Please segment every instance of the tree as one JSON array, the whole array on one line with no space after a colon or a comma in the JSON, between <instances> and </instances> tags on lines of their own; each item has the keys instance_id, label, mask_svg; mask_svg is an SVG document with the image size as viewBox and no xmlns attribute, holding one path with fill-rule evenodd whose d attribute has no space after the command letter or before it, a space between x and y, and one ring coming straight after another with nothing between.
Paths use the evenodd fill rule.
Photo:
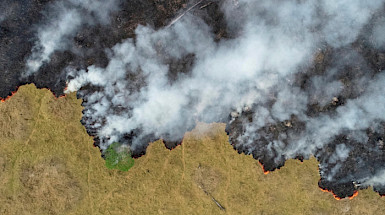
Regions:
<instances>
[{"instance_id":1,"label":"tree","mask_svg":"<svg viewBox=\"0 0 385 215\"><path fill-rule=\"evenodd\" d=\"M104 156L105 158L105 164L107 168L112 169L117 169L121 171L128 171L134 164L134 160L131 156L131 154L128 147L126 147L117 142L115 142L109 146L105 152Z\"/></svg>"}]
</instances>

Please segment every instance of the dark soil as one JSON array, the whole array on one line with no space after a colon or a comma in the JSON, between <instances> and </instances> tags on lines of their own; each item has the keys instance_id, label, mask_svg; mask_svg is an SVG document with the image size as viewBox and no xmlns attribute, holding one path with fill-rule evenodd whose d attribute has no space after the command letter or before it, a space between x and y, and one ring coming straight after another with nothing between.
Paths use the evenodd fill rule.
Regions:
<instances>
[{"instance_id":1,"label":"dark soil","mask_svg":"<svg viewBox=\"0 0 385 215\"><path fill-rule=\"evenodd\" d=\"M57 96L62 95L68 78L63 69L70 65L78 69L85 69L90 65L105 67L108 62L105 50L127 38L135 38L134 30L139 24L152 26L156 29L166 25L189 5L187 0L138 0L122 1L118 11L112 13L110 25L84 26L73 39L74 49L84 54L79 56L69 51L58 51L53 54L49 63L45 63L35 75L24 79L20 78L22 73L25 69L26 58L31 54L31 49L36 41L35 34L36 25L42 22L44 18L41 12L50 3L55 0L2 0L0 7L7 15L6 19L0 23L0 98L6 98L21 85L28 83L33 83L40 88L49 88ZM385 52L373 48L363 35L356 42L345 47L334 49L326 45L319 53L312 65L297 74L293 85L305 91L310 91L310 79L315 76L324 74L329 68L338 67L341 72L335 75L334 80L341 80L344 86L338 97L333 101L323 105L316 102L309 103L306 115L310 117L315 117L324 114L333 115L337 107L344 105L346 100L356 98L362 93L362 89L357 88L355 81L364 76L373 76L385 68ZM379 132L368 129L366 132L369 138L365 144L349 139L349 130L337 137L323 148L318 150L315 155L320 163L320 172L329 173L333 167L327 159L334 153L336 144L343 142L353 149L346 160L342 164L341 171L337 172L331 181L321 177L319 184L322 189L330 190L338 197L342 198L353 195L356 190L362 188L354 185L356 179L364 176L376 174L376 168L385 166L385 148L383 142L385 138L385 127ZM287 121L279 122L265 126L257 131L261 138L247 147L239 142L238 137L243 134L245 124L253 122L254 107L227 124L226 131L229 135L230 142L239 153L251 153L255 159L259 160L266 171L273 171L285 165L285 159L280 153L270 149L269 144L284 134L288 138L283 140L284 145L301 135L307 125L294 115ZM216 40L233 37L235 32L229 32L220 9L220 1L212 1L208 5L204 0L206 7L198 7L190 12L199 16L212 27ZM187 74L194 62L194 55L189 55L180 60L164 59L170 64L169 82L175 81L181 73ZM183 137L163 137L164 141L167 148L172 149L181 143ZM97 131L92 129L86 118L81 121L89 134L95 138L95 146L99 145ZM78 97L97 91L95 87L86 86L79 91ZM144 155L147 146L144 143L142 148L138 148L133 153L133 157ZM124 140L129 142L140 130L124 135ZM343 57L356 64L337 65ZM373 187L380 195L385 195L385 187ZM151 136L143 137L143 142L150 142L157 139ZM299 160L307 159L308 155L297 154ZM273 106L274 98L267 105ZM370 30L371 26L367 26L365 30ZM363 58L357 58L354 52ZM366 73L367 69L371 71L370 75Z\"/></svg>"}]
</instances>

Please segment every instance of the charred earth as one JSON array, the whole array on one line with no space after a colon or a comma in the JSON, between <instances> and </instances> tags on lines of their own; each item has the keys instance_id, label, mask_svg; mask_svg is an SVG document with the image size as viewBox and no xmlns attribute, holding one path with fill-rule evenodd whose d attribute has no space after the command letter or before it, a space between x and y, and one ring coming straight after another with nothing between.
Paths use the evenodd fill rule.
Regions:
<instances>
[{"instance_id":1,"label":"charred earth","mask_svg":"<svg viewBox=\"0 0 385 215\"><path fill-rule=\"evenodd\" d=\"M320 188L333 192L336 198L352 197L360 190L370 186L381 195L385 194L385 92L385 39L381 38L385 31L384 2L375 0L371 3L356 1L349 3L332 3L328 1L273 1L269 3L244 0L203 0L199 1L177 0L144 0L104 2L83 0L24 0L20 1L2 0L0 19L0 98L8 98L21 84L32 83L41 88L48 88L58 97L68 91L76 91L84 106L82 122L102 152L114 141L129 145L134 157L143 156L149 143L161 138L170 150L181 143L184 133L194 128L197 121L227 123L226 131L232 146L240 153L250 154L262 164L266 172L281 168L288 159L307 159L313 154L320 163ZM227 76L227 68L237 72ZM255 46L263 51L255 51Z\"/></svg>"}]
</instances>

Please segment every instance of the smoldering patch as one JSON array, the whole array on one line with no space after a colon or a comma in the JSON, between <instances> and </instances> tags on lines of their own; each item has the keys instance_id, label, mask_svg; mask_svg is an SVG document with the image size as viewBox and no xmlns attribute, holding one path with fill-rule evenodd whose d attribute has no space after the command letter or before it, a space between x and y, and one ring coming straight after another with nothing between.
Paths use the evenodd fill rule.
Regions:
<instances>
[{"instance_id":1,"label":"smoldering patch","mask_svg":"<svg viewBox=\"0 0 385 215\"><path fill-rule=\"evenodd\" d=\"M384 1L378 0L369 2L355 1L251 1L247 0L235 1L173 1L169 4L145 1L112 5L108 13L100 12L98 2L88 5L89 1L71 1L69 7L53 4L59 16L49 18L35 35L36 44L27 47L30 53L21 67L23 71L34 71L27 81L37 82L42 86L52 86L53 91L59 95L67 85L66 93L76 91L84 106L82 122L90 135L94 136L95 144L104 150L112 143L119 142L129 146L133 156L139 156L145 153L148 143L162 138L168 148L173 148L181 142L186 131L190 130L199 122L226 122L230 142L238 152L253 155L264 167L267 172L282 167L287 159L306 159L313 155L320 161L321 179L319 185L323 189L332 191L339 198L354 196L359 188L358 184L372 185L376 191L383 193L379 168L383 165L383 147L380 140L384 139L384 102L383 91L385 60L382 45L381 33L383 29L381 23ZM94 12L85 17L73 16L75 25L69 26L65 10L75 14L81 11ZM0 24L7 23L7 18ZM54 27L59 26L57 33Z\"/></svg>"}]
</instances>

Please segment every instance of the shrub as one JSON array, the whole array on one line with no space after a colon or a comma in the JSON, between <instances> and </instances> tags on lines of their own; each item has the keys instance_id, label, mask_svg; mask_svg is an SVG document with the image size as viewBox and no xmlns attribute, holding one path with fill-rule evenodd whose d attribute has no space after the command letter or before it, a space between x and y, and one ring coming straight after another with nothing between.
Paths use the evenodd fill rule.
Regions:
<instances>
[{"instance_id":1,"label":"shrub","mask_svg":"<svg viewBox=\"0 0 385 215\"><path fill-rule=\"evenodd\" d=\"M115 142L109 146L105 152L104 156L105 158L105 164L107 168L112 169L117 169L121 171L128 171L134 164L134 160L131 156L131 154L128 149L117 142Z\"/></svg>"}]
</instances>

